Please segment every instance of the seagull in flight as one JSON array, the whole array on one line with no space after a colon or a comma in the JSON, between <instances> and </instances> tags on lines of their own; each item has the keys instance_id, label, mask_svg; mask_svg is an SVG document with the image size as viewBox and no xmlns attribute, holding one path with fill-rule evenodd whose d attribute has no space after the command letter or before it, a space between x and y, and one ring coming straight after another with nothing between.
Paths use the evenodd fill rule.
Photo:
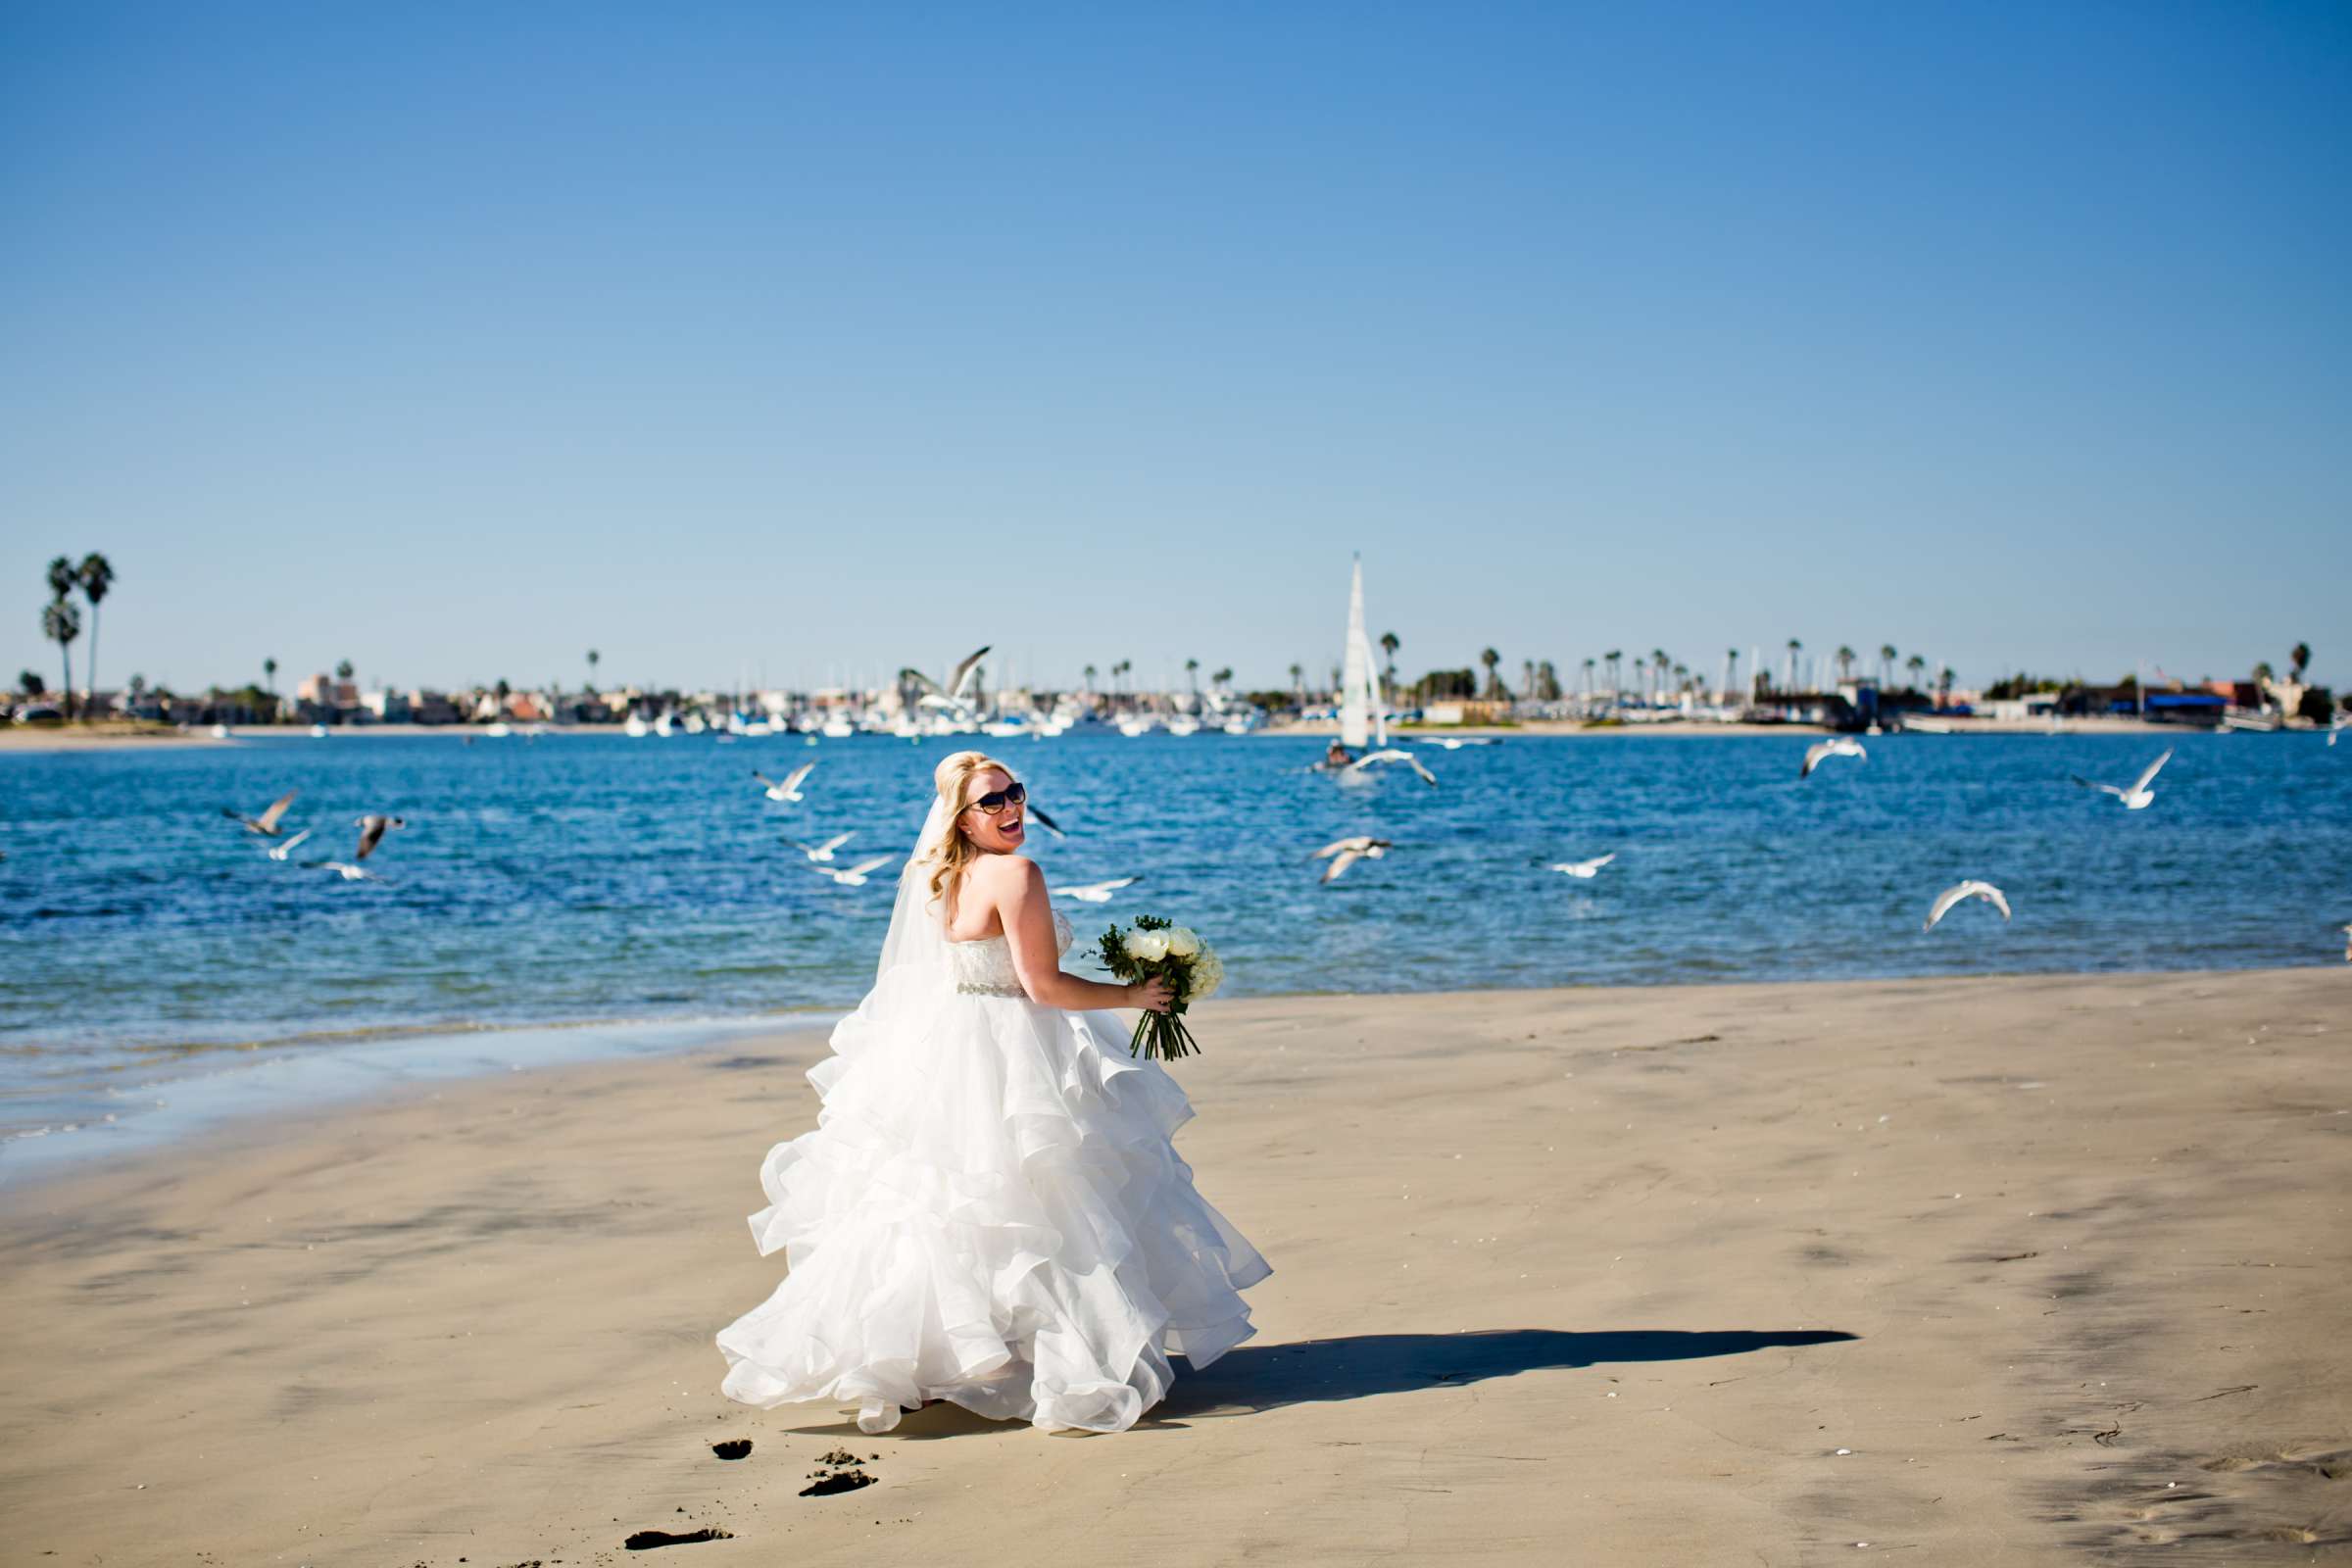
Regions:
<instances>
[{"instance_id":1,"label":"seagull in flight","mask_svg":"<svg viewBox=\"0 0 2352 1568\"><path fill-rule=\"evenodd\" d=\"M1420 744L1441 747L1449 752L1468 747L1481 747L1496 744L1497 737L1417 737Z\"/></svg>"},{"instance_id":2,"label":"seagull in flight","mask_svg":"<svg viewBox=\"0 0 2352 1568\"><path fill-rule=\"evenodd\" d=\"M780 783L770 779L759 769L752 770L754 778L762 786L766 800L779 803L801 802L806 798L800 791L800 786L812 771L816 763L811 761L792 769Z\"/></svg>"},{"instance_id":3,"label":"seagull in flight","mask_svg":"<svg viewBox=\"0 0 2352 1568\"><path fill-rule=\"evenodd\" d=\"M2001 890L1986 882L1971 879L1956 884L1940 893L1934 902L1922 931L1932 931L1945 914L1957 905L1971 899L1981 899L1998 908L2005 922L2010 918L2010 907Z\"/></svg>"},{"instance_id":4,"label":"seagull in flight","mask_svg":"<svg viewBox=\"0 0 2352 1568\"><path fill-rule=\"evenodd\" d=\"M1051 888L1051 896L1071 898L1081 902L1096 904L1108 904L1113 893L1140 880L1139 876L1132 875L1094 883Z\"/></svg>"},{"instance_id":5,"label":"seagull in flight","mask_svg":"<svg viewBox=\"0 0 2352 1568\"><path fill-rule=\"evenodd\" d=\"M1553 863L1548 868L1575 878L1588 880L1595 877L1600 868L1613 861L1617 855L1613 852L1594 858L1577 862Z\"/></svg>"},{"instance_id":6,"label":"seagull in flight","mask_svg":"<svg viewBox=\"0 0 2352 1568\"><path fill-rule=\"evenodd\" d=\"M835 859L835 851L855 835L853 830L835 835L816 845L809 845L789 836L785 837L784 842L803 852L808 860L815 862L829 862Z\"/></svg>"},{"instance_id":7,"label":"seagull in flight","mask_svg":"<svg viewBox=\"0 0 2352 1568\"><path fill-rule=\"evenodd\" d=\"M356 864L335 860L317 862L324 869L336 872L346 881L371 880L381 880L372 873Z\"/></svg>"},{"instance_id":8,"label":"seagull in flight","mask_svg":"<svg viewBox=\"0 0 2352 1568\"><path fill-rule=\"evenodd\" d=\"M2088 780L2079 775L2071 775L2078 785L2116 796L2127 810L2139 810L2153 803L2154 795L2148 787L2173 754L2169 747L2158 759L2147 767L2128 789Z\"/></svg>"},{"instance_id":9,"label":"seagull in flight","mask_svg":"<svg viewBox=\"0 0 2352 1568\"><path fill-rule=\"evenodd\" d=\"M265 853L270 860L284 862L293 849L313 834L311 829L305 829L280 844L267 849Z\"/></svg>"},{"instance_id":10,"label":"seagull in flight","mask_svg":"<svg viewBox=\"0 0 2352 1568\"><path fill-rule=\"evenodd\" d=\"M1313 853L1310 858L1331 858L1320 880L1324 885L1336 880L1360 858L1381 858L1393 845L1392 841L1359 835L1333 842Z\"/></svg>"},{"instance_id":11,"label":"seagull in flight","mask_svg":"<svg viewBox=\"0 0 2352 1568\"><path fill-rule=\"evenodd\" d=\"M947 688L948 694L953 700L961 701L967 698L966 686L972 679L982 658L990 652L990 647L985 645L959 662L954 670Z\"/></svg>"},{"instance_id":12,"label":"seagull in flight","mask_svg":"<svg viewBox=\"0 0 2352 1568\"><path fill-rule=\"evenodd\" d=\"M1058 839L1066 839L1067 835L1054 819L1037 807L1033 800L1024 804L1024 813L1028 818L1033 819Z\"/></svg>"},{"instance_id":13,"label":"seagull in flight","mask_svg":"<svg viewBox=\"0 0 2352 1568\"><path fill-rule=\"evenodd\" d=\"M364 860L376 847L388 829L405 828L405 818L380 814L368 814L356 819L361 835L355 859Z\"/></svg>"},{"instance_id":14,"label":"seagull in flight","mask_svg":"<svg viewBox=\"0 0 2352 1568\"><path fill-rule=\"evenodd\" d=\"M1847 757L1866 760L1866 752L1861 743L1847 736L1839 736L1815 743L1806 750L1800 771L1800 780L1807 777L1826 759L1832 757Z\"/></svg>"},{"instance_id":15,"label":"seagull in flight","mask_svg":"<svg viewBox=\"0 0 2352 1568\"><path fill-rule=\"evenodd\" d=\"M248 817L231 808L222 808L223 815L241 822L251 832L270 837L277 837L281 831L277 823L300 791L295 790L287 792L270 805L258 817Z\"/></svg>"},{"instance_id":16,"label":"seagull in flight","mask_svg":"<svg viewBox=\"0 0 2352 1568\"><path fill-rule=\"evenodd\" d=\"M2336 745L2339 734L2347 727L2347 715L2339 710L2332 718L2328 730L2327 745L2331 748Z\"/></svg>"},{"instance_id":17,"label":"seagull in flight","mask_svg":"<svg viewBox=\"0 0 2352 1568\"><path fill-rule=\"evenodd\" d=\"M817 874L830 878L839 886L854 887L866 885L870 873L889 863L892 858L887 855L866 858L843 870L821 865L813 865L809 868Z\"/></svg>"},{"instance_id":18,"label":"seagull in flight","mask_svg":"<svg viewBox=\"0 0 2352 1568\"><path fill-rule=\"evenodd\" d=\"M1369 753L1340 770L1344 775L1363 777L1365 769L1376 764L1403 762L1428 785L1435 786L1439 780L1409 752L1397 749L1388 749Z\"/></svg>"}]
</instances>

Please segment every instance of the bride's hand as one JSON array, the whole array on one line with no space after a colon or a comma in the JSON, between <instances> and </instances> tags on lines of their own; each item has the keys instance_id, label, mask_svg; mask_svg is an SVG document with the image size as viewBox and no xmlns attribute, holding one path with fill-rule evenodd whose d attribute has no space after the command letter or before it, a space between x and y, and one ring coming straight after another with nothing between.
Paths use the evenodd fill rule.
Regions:
<instances>
[{"instance_id":1,"label":"bride's hand","mask_svg":"<svg viewBox=\"0 0 2352 1568\"><path fill-rule=\"evenodd\" d=\"M1126 988L1129 995L1129 1004L1155 1012L1165 1012L1172 1000L1172 987L1164 977L1154 977L1149 980L1131 983Z\"/></svg>"}]
</instances>

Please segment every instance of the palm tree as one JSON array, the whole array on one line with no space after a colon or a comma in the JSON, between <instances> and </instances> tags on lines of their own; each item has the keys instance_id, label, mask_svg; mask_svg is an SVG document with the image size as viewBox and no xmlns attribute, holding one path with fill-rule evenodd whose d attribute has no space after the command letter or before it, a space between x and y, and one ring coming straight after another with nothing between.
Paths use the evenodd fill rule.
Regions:
<instances>
[{"instance_id":1,"label":"palm tree","mask_svg":"<svg viewBox=\"0 0 2352 1568\"><path fill-rule=\"evenodd\" d=\"M1487 696L1490 700L1494 699L1499 689L1499 683L1495 672L1501 657L1497 651L1491 647L1483 650L1479 657L1481 662L1487 669Z\"/></svg>"},{"instance_id":2,"label":"palm tree","mask_svg":"<svg viewBox=\"0 0 2352 1568\"><path fill-rule=\"evenodd\" d=\"M587 651L586 660L589 670L589 686L592 692L596 686L596 671L601 659L601 652L593 647Z\"/></svg>"},{"instance_id":3,"label":"palm tree","mask_svg":"<svg viewBox=\"0 0 2352 1568\"><path fill-rule=\"evenodd\" d=\"M77 584L77 574L72 563L68 558L61 556L50 561L46 569L46 576L52 599L64 599Z\"/></svg>"},{"instance_id":4,"label":"palm tree","mask_svg":"<svg viewBox=\"0 0 2352 1568\"><path fill-rule=\"evenodd\" d=\"M1613 649L1605 652L1602 657L1607 681L1613 703L1622 696L1622 680L1620 662L1623 651Z\"/></svg>"},{"instance_id":5,"label":"palm tree","mask_svg":"<svg viewBox=\"0 0 2352 1568\"><path fill-rule=\"evenodd\" d=\"M1188 658L1185 662L1184 665L1188 678L1188 686L1194 696L1198 697L1198 685L1197 674L1200 662L1197 658Z\"/></svg>"},{"instance_id":6,"label":"palm tree","mask_svg":"<svg viewBox=\"0 0 2352 1568\"><path fill-rule=\"evenodd\" d=\"M1645 706L1647 701L1647 668L1646 660L1638 654L1633 662L1632 680L1635 691L1642 699Z\"/></svg>"},{"instance_id":7,"label":"palm tree","mask_svg":"<svg viewBox=\"0 0 2352 1568\"><path fill-rule=\"evenodd\" d=\"M1083 688L1090 696L1093 692L1094 683L1098 674L1098 667L1091 662L1084 665L1082 671L1084 684Z\"/></svg>"},{"instance_id":8,"label":"palm tree","mask_svg":"<svg viewBox=\"0 0 2352 1568\"><path fill-rule=\"evenodd\" d=\"M1400 640L1393 630L1384 632L1379 640L1384 656L1384 681L1389 693L1383 703L1393 705L1396 701L1396 679L1395 657L1400 646Z\"/></svg>"},{"instance_id":9,"label":"palm tree","mask_svg":"<svg viewBox=\"0 0 2352 1568\"><path fill-rule=\"evenodd\" d=\"M339 662L335 669L335 674L338 681L349 682L354 675L355 667L351 661L347 659Z\"/></svg>"},{"instance_id":10,"label":"palm tree","mask_svg":"<svg viewBox=\"0 0 2352 1568\"><path fill-rule=\"evenodd\" d=\"M1880 671L1880 684L1883 689L1891 685L1893 668L1897 656L1897 649L1892 644L1883 644L1879 650Z\"/></svg>"},{"instance_id":11,"label":"palm tree","mask_svg":"<svg viewBox=\"0 0 2352 1568\"><path fill-rule=\"evenodd\" d=\"M99 632L99 607L111 587L116 573L103 554L91 553L85 556L75 572L76 579L90 610L90 633L92 644L85 665L85 679L94 691L96 685L95 662Z\"/></svg>"},{"instance_id":12,"label":"palm tree","mask_svg":"<svg viewBox=\"0 0 2352 1568\"><path fill-rule=\"evenodd\" d=\"M1922 689L1923 675L1927 662L1923 656L1914 654L1905 661L1905 668L1909 671L1913 689Z\"/></svg>"},{"instance_id":13,"label":"palm tree","mask_svg":"<svg viewBox=\"0 0 2352 1568\"><path fill-rule=\"evenodd\" d=\"M1833 656L1838 666L1840 685L1850 681L1852 666L1857 657L1855 651L1849 646L1840 645Z\"/></svg>"},{"instance_id":14,"label":"palm tree","mask_svg":"<svg viewBox=\"0 0 2352 1568\"><path fill-rule=\"evenodd\" d=\"M1788 673L1787 688L1793 693L1797 688L1797 676L1796 672L1797 657L1803 648L1800 639L1792 637L1787 641L1788 661Z\"/></svg>"},{"instance_id":15,"label":"palm tree","mask_svg":"<svg viewBox=\"0 0 2352 1568\"><path fill-rule=\"evenodd\" d=\"M79 612L61 595L44 608L42 618L43 638L59 644L64 664L64 684L62 693L66 708L66 715L70 720L74 714L70 645L81 632Z\"/></svg>"},{"instance_id":16,"label":"palm tree","mask_svg":"<svg viewBox=\"0 0 2352 1568\"><path fill-rule=\"evenodd\" d=\"M1592 657L1587 656L1582 661L1581 667L1583 672L1584 694L1588 699L1592 696L1594 670L1596 662Z\"/></svg>"},{"instance_id":17,"label":"palm tree","mask_svg":"<svg viewBox=\"0 0 2352 1568\"><path fill-rule=\"evenodd\" d=\"M1304 708L1304 697L1302 684L1303 672L1302 664L1293 662L1287 668L1292 680L1294 697L1299 707Z\"/></svg>"},{"instance_id":18,"label":"palm tree","mask_svg":"<svg viewBox=\"0 0 2352 1568\"><path fill-rule=\"evenodd\" d=\"M1737 647L1727 649L1725 691L1727 698L1738 692L1738 665L1740 655Z\"/></svg>"},{"instance_id":19,"label":"palm tree","mask_svg":"<svg viewBox=\"0 0 2352 1568\"><path fill-rule=\"evenodd\" d=\"M2290 675L2293 680L2300 684L2310 661L2311 654L2307 643L2297 642L2290 653ZM93 657L95 646L95 633L93 629Z\"/></svg>"},{"instance_id":20,"label":"palm tree","mask_svg":"<svg viewBox=\"0 0 2352 1568\"><path fill-rule=\"evenodd\" d=\"M1229 666L1222 666L1211 674L1212 690L1221 690L1228 687L1234 675L1233 669Z\"/></svg>"}]
</instances>

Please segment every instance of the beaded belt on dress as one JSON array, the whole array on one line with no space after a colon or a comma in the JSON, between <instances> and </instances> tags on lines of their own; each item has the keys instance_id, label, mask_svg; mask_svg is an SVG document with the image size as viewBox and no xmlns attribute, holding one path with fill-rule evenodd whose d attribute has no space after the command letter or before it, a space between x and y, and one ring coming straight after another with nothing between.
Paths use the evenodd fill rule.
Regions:
<instances>
[{"instance_id":1,"label":"beaded belt on dress","mask_svg":"<svg viewBox=\"0 0 2352 1568\"><path fill-rule=\"evenodd\" d=\"M1019 985L1002 985L960 980L954 988L959 994L983 995L1009 998L1026 998L1027 992Z\"/></svg>"}]
</instances>

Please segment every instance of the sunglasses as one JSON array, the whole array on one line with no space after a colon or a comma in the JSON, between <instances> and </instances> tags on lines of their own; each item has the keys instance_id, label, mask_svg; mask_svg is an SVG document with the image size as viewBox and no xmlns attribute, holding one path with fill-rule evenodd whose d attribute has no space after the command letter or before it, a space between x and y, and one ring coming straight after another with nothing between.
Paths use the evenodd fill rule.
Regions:
<instances>
[{"instance_id":1,"label":"sunglasses","mask_svg":"<svg viewBox=\"0 0 2352 1568\"><path fill-rule=\"evenodd\" d=\"M1023 804L1026 798L1024 785L1015 781L1004 790L985 793L969 803L969 807L975 807L986 814L995 815L1000 813L1009 806L1017 806Z\"/></svg>"}]
</instances>

